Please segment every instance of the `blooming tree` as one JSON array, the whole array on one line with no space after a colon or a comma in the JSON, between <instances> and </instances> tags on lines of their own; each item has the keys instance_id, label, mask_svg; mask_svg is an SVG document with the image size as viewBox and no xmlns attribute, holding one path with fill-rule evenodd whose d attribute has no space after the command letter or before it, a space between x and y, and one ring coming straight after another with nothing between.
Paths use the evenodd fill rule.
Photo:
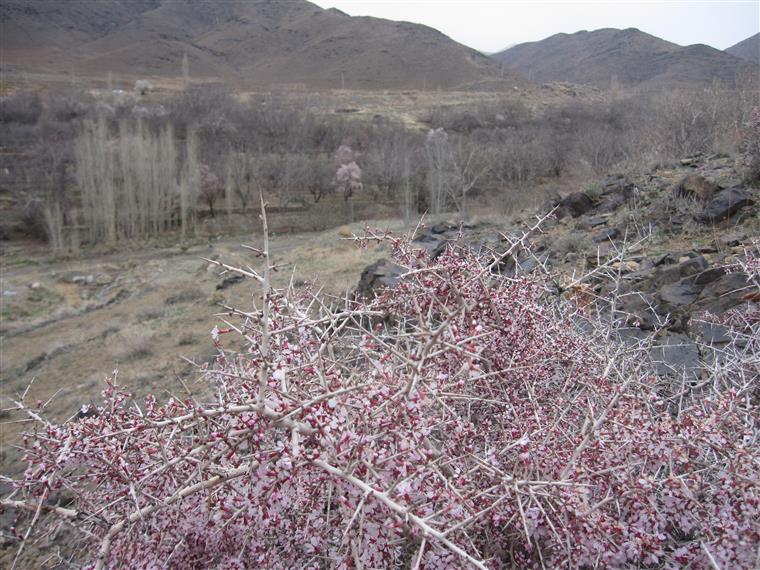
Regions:
<instances>
[{"instance_id":1,"label":"blooming tree","mask_svg":"<svg viewBox=\"0 0 760 570\"><path fill-rule=\"evenodd\" d=\"M358 241L390 240L395 261L407 270L397 287L367 301L328 302L318 297L270 288L269 273L274 269L265 239L262 272L221 265L261 284L258 308L248 312L229 307L227 319L211 333L219 355L204 377L215 386L213 402L188 396L134 403L114 379L107 381L102 403L73 421L57 425L46 420L43 410L18 402L39 427L23 437L28 469L3 507L17 509L39 533L65 523L81 529L90 568L385 568L638 567L750 568L757 563L760 511L757 380L740 363L727 371L724 383L671 387L654 376L640 353L610 339L609 328L583 309L554 295L541 274L507 277L498 272L510 256L527 245L527 235L515 240L506 253L479 252L454 244L434 260L406 239L372 231ZM52 495L69 497L67 505L51 502Z\"/></svg>"},{"instance_id":2,"label":"blooming tree","mask_svg":"<svg viewBox=\"0 0 760 570\"><path fill-rule=\"evenodd\" d=\"M336 167L335 180L335 184L338 190L342 192L345 200L347 201L356 193L361 191L363 187L362 180L362 171L356 161L356 156L352 149L345 145L341 145L337 150L334 157Z\"/></svg>"}]
</instances>

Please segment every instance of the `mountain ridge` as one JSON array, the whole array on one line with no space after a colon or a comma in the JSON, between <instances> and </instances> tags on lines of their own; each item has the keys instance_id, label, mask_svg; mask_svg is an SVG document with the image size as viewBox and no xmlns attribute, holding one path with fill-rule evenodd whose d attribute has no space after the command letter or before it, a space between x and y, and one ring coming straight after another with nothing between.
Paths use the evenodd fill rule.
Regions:
<instances>
[{"instance_id":1,"label":"mountain ridge","mask_svg":"<svg viewBox=\"0 0 760 570\"><path fill-rule=\"evenodd\" d=\"M760 66L760 32L759 32L751 36L724 50L725 52L740 58L756 63Z\"/></svg>"},{"instance_id":2,"label":"mountain ridge","mask_svg":"<svg viewBox=\"0 0 760 570\"><path fill-rule=\"evenodd\" d=\"M77 0L64 4L51 0L7 0L0 8L0 30L3 36L3 68L21 68L25 65L47 71L77 69L77 73L92 74L118 73L179 76L183 55L187 52L191 75L221 78L255 84L300 84L320 88L450 88L486 80L509 86L524 82L516 73L503 75L500 66L481 53L459 44L436 29L418 24L367 17L354 17L333 9L326 10L304 0L281 2L266 0L251 2L196 0L108 0L96 3L92 13L87 13L88 0Z\"/></svg>"},{"instance_id":3,"label":"mountain ridge","mask_svg":"<svg viewBox=\"0 0 760 570\"><path fill-rule=\"evenodd\" d=\"M634 28L603 28L598 30L556 34L542 40L520 44L493 55L494 59L538 82L562 81L605 87L617 84L627 87L650 89L681 87L698 87L718 81L730 86L736 83L738 75L758 73L760 69L734 56L703 44L681 46Z\"/></svg>"}]
</instances>

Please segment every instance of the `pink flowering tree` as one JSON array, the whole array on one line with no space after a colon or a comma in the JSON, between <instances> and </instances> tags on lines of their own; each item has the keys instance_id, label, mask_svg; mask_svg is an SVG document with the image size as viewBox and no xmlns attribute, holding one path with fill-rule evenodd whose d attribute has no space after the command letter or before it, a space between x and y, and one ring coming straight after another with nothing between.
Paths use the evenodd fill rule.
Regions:
<instances>
[{"instance_id":1,"label":"pink flowering tree","mask_svg":"<svg viewBox=\"0 0 760 570\"><path fill-rule=\"evenodd\" d=\"M362 171L356 161L356 155L351 148L345 145L341 145L337 150L334 157L336 166L335 181L336 188L343 193L344 199L347 201L354 195L362 190L363 186L362 181Z\"/></svg>"},{"instance_id":2,"label":"pink flowering tree","mask_svg":"<svg viewBox=\"0 0 760 570\"><path fill-rule=\"evenodd\" d=\"M69 524L80 530L90 568L394 568L633 567L752 568L758 558L760 507L757 393L741 362L727 373L725 383L671 386L654 376L641 353L611 340L609 328L585 310L552 294L541 273L512 278L498 274L508 257L527 245L527 234L513 242L506 253L480 252L455 244L434 260L406 239L370 231L361 241L390 240L395 261L407 270L397 287L371 300L338 303L270 287L269 274L274 268L265 239L262 271L221 266L258 282L262 292L255 310L228 309L229 317L212 331L219 357L203 376L214 386L214 399L202 400L192 396L135 402L110 379L100 404L78 419L60 425L47 421L43 410L19 401L20 407L38 426L23 438L28 468L2 506L18 511L20 540ZM51 501L52 496L68 496L66 505Z\"/></svg>"}]
</instances>

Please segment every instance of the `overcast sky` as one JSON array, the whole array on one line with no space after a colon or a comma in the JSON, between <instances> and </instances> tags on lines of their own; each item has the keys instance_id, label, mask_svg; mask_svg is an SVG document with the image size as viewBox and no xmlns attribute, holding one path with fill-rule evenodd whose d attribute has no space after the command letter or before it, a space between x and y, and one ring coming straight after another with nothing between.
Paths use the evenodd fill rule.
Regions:
<instances>
[{"instance_id":1,"label":"overcast sky","mask_svg":"<svg viewBox=\"0 0 760 570\"><path fill-rule=\"evenodd\" d=\"M569 33L606 27L623 28L634 27L680 45L703 43L720 49L724 49L760 31L760 0L655 1L651 0L628 1L624 0L590 1L581 2L566 0L537 1L515 0L311 0L323 8L335 7L351 15L373 16L421 23L437 29L459 42L484 52L494 52L516 43L539 40L559 32Z\"/></svg>"}]
</instances>

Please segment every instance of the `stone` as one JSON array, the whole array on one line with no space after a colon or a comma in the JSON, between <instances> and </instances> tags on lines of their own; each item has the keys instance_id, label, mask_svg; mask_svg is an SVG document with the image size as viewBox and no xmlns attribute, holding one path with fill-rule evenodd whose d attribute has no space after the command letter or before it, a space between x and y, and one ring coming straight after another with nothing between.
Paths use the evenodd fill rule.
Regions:
<instances>
[{"instance_id":1,"label":"stone","mask_svg":"<svg viewBox=\"0 0 760 570\"><path fill-rule=\"evenodd\" d=\"M729 188L719 192L706 206L704 212L700 217L700 220L706 223L718 223L730 217L744 207L753 204L752 194L747 190L739 188Z\"/></svg>"},{"instance_id":2,"label":"stone","mask_svg":"<svg viewBox=\"0 0 760 570\"><path fill-rule=\"evenodd\" d=\"M588 230L595 228L602 225L606 225L608 221L608 217L600 216L598 217L592 217L585 220L582 224L582 228Z\"/></svg>"},{"instance_id":3,"label":"stone","mask_svg":"<svg viewBox=\"0 0 760 570\"><path fill-rule=\"evenodd\" d=\"M733 307L741 304L748 290L748 278L745 273L737 272L735 273L726 273L719 278L705 285L698 297L695 304L698 309L703 309L715 314L720 314Z\"/></svg>"},{"instance_id":4,"label":"stone","mask_svg":"<svg viewBox=\"0 0 760 570\"><path fill-rule=\"evenodd\" d=\"M562 199L557 208L556 217L560 219L570 216L576 218L590 211L594 206L593 202L589 196L582 192L575 192Z\"/></svg>"},{"instance_id":5,"label":"stone","mask_svg":"<svg viewBox=\"0 0 760 570\"><path fill-rule=\"evenodd\" d=\"M226 278L220 283L216 286L216 290L223 290L243 281L245 277L242 275L233 275Z\"/></svg>"},{"instance_id":6,"label":"stone","mask_svg":"<svg viewBox=\"0 0 760 570\"><path fill-rule=\"evenodd\" d=\"M656 310L657 302L653 295L637 292L623 294L619 297L618 312L622 314L629 325L645 330L652 330L660 321L659 316Z\"/></svg>"},{"instance_id":7,"label":"stone","mask_svg":"<svg viewBox=\"0 0 760 570\"><path fill-rule=\"evenodd\" d=\"M378 294L383 288L392 288L396 286L400 277L406 270L392 262L386 259L381 259L376 262L366 267L362 273L358 284L355 290L355 295L362 297L371 297Z\"/></svg>"},{"instance_id":8,"label":"stone","mask_svg":"<svg viewBox=\"0 0 760 570\"><path fill-rule=\"evenodd\" d=\"M59 281L69 284L83 284L86 282L87 276L80 274L76 272L67 272L58 277Z\"/></svg>"},{"instance_id":9,"label":"stone","mask_svg":"<svg viewBox=\"0 0 760 570\"><path fill-rule=\"evenodd\" d=\"M713 346L726 344L732 341L731 329L724 325L703 321L693 324L694 334L702 343Z\"/></svg>"},{"instance_id":10,"label":"stone","mask_svg":"<svg viewBox=\"0 0 760 570\"><path fill-rule=\"evenodd\" d=\"M609 213L613 212L626 203L626 200L622 194L613 194L603 198L602 202L596 207L595 211L599 213Z\"/></svg>"},{"instance_id":11,"label":"stone","mask_svg":"<svg viewBox=\"0 0 760 570\"><path fill-rule=\"evenodd\" d=\"M95 276L95 284L99 286L104 286L112 284L114 282L114 278L110 275L105 273L102 273Z\"/></svg>"},{"instance_id":12,"label":"stone","mask_svg":"<svg viewBox=\"0 0 760 570\"><path fill-rule=\"evenodd\" d=\"M690 305L695 301L702 290L703 286L695 283L690 279L685 279L673 284L663 286L658 293L662 302L666 304L668 308L662 307L667 310L671 307Z\"/></svg>"},{"instance_id":13,"label":"stone","mask_svg":"<svg viewBox=\"0 0 760 570\"><path fill-rule=\"evenodd\" d=\"M733 247L740 246L747 238L745 233L741 232L733 232L721 236L714 242L717 247Z\"/></svg>"},{"instance_id":14,"label":"stone","mask_svg":"<svg viewBox=\"0 0 760 570\"><path fill-rule=\"evenodd\" d=\"M612 266L613 268L618 270L622 273L630 273L638 271L640 269L640 265L637 261L629 260L628 261L618 262L613 263Z\"/></svg>"},{"instance_id":15,"label":"stone","mask_svg":"<svg viewBox=\"0 0 760 570\"><path fill-rule=\"evenodd\" d=\"M592 238L593 243L598 243L610 241L616 239L620 236L620 232L615 228L609 228L598 234Z\"/></svg>"},{"instance_id":16,"label":"stone","mask_svg":"<svg viewBox=\"0 0 760 570\"><path fill-rule=\"evenodd\" d=\"M680 378L684 377L688 380L693 381L698 380L701 374L700 352L696 343L685 334L671 334L664 336L652 350L650 354L659 375Z\"/></svg>"}]
</instances>

